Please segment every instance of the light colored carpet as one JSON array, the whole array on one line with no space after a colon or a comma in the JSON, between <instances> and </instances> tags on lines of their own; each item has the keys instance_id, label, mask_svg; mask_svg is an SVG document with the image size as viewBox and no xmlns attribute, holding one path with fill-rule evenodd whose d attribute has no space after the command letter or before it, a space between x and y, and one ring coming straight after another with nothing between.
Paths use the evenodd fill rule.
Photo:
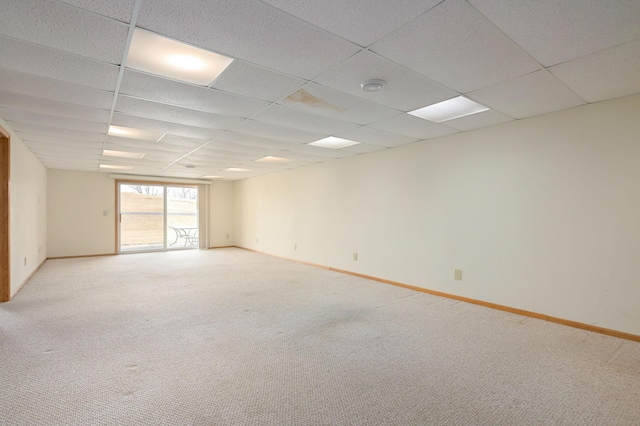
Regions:
<instances>
[{"instance_id":1,"label":"light colored carpet","mask_svg":"<svg viewBox=\"0 0 640 426\"><path fill-rule=\"evenodd\" d=\"M219 249L48 261L12 302L0 305L0 424L9 425L405 425L640 425L640 351L637 343L459 302L237 249Z\"/></svg>"}]
</instances>

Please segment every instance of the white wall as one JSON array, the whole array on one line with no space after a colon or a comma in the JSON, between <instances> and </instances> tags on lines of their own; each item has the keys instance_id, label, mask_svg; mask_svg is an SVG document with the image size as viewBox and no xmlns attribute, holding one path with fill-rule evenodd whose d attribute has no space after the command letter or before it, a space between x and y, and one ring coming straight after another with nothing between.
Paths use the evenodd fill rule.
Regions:
<instances>
[{"instance_id":1,"label":"white wall","mask_svg":"<svg viewBox=\"0 0 640 426\"><path fill-rule=\"evenodd\" d=\"M213 181L209 187L210 195L210 199L209 212L210 216L209 227L209 247L221 247L234 245L234 187L233 182L223 181Z\"/></svg>"},{"instance_id":2,"label":"white wall","mask_svg":"<svg viewBox=\"0 0 640 426\"><path fill-rule=\"evenodd\" d=\"M393 149L348 158L276 174L236 182L236 245L453 294L640 335L640 284L640 190L640 96L633 96L435 139ZM452 280L455 268L463 269L463 281ZM358 252L358 261L351 260L354 252Z\"/></svg>"},{"instance_id":3,"label":"white wall","mask_svg":"<svg viewBox=\"0 0 640 426\"><path fill-rule=\"evenodd\" d=\"M56 257L107 254L112 254L116 253L115 240L115 213L116 203L115 180L111 178L105 173L59 170L49 169L48 174L48 257ZM107 216L102 215L106 209Z\"/></svg>"},{"instance_id":4,"label":"white wall","mask_svg":"<svg viewBox=\"0 0 640 426\"><path fill-rule=\"evenodd\" d=\"M4 120L0 119L0 125L11 132L10 159L10 280L11 297L16 294L25 281L47 257L47 174L44 166L27 148L22 141L12 130Z\"/></svg>"}]
</instances>

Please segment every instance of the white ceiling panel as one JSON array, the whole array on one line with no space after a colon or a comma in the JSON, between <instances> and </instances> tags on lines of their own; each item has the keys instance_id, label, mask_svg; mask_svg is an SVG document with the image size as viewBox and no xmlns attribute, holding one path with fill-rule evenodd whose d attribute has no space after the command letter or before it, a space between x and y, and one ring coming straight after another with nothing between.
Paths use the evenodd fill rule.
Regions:
<instances>
[{"instance_id":1,"label":"white ceiling panel","mask_svg":"<svg viewBox=\"0 0 640 426\"><path fill-rule=\"evenodd\" d=\"M135 0L110 0L106 2L103 0L59 0L64 2L81 8L105 16L124 22L130 22L135 2Z\"/></svg>"},{"instance_id":2,"label":"white ceiling panel","mask_svg":"<svg viewBox=\"0 0 640 426\"><path fill-rule=\"evenodd\" d=\"M281 150L286 150L291 147L299 145L299 143L274 139L246 134L232 131L223 134L216 138L216 140L226 142L234 143L251 146L273 148Z\"/></svg>"},{"instance_id":3,"label":"white ceiling panel","mask_svg":"<svg viewBox=\"0 0 640 426\"><path fill-rule=\"evenodd\" d=\"M19 110L0 108L0 116L6 120L11 121L41 125L82 131L96 133L106 133L108 126L104 123L100 123L55 116L42 114Z\"/></svg>"},{"instance_id":4,"label":"white ceiling panel","mask_svg":"<svg viewBox=\"0 0 640 426\"><path fill-rule=\"evenodd\" d=\"M279 102L279 104L292 108L301 110L310 113L329 117L359 124L366 124L380 119L398 114L399 111L349 94L316 84L310 83L305 86L293 94Z\"/></svg>"},{"instance_id":5,"label":"white ceiling panel","mask_svg":"<svg viewBox=\"0 0 640 426\"><path fill-rule=\"evenodd\" d=\"M113 99L114 93L56 80L4 69L0 69L0 90L38 97L47 99L60 101L82 105L102 109L110 109Z\"/></svg>"},{"instance_id":6,"label":"white ceiling panel","mask_svg":"<svg viewBox=\"0 0 640 426\"><path fill-rule=\"evenodd\" d=\"M480 103L516 118L524 118L564 109L584 104L586 102L545 69L505 82L470 93L466 96Z\"/></svg>"},{"instance_id":7,"label":"white ceiling panel","mask_svg":"<svg viewBox=\"0 0 640 426\"><path fill-rule=\"evenodd\" d=\"M431 122L408 114L401 114L396 116L370 124L369 126L377 129L395 133L417 139L428 139L454 133L458 131L445 125Z\"/></svg>"},{"instance_id":8,"label":"white ceiling panel","mask_svg":"<svg viewBox=\"0 0 640 426\"><path fill-rule=\"evenodd\" d=\"M583 98L590 102L595 102L628 95L640 92L640 40L631 42L584 57L552 67L550 71L558 78Z\"/></svg>"},{"instance_id":9,"label":"white ceiling panel","mask_svg":"<svg viewBox=\"0 0 640 426\"><path fill-rule=\"evenodd\" d=\"M369 51L362 51L333 69L319 76L314 81L323 85L406 112L412 110L458 96L458 93L426 78L408 69ZM377 92L365 92L360 84L369 79L381 79L385 81L385 85L383 89Z\"/></svg>"},{"instance_id":10,"label":"white ceiling panel","mask_svg":"<svg viewBox=\"0 0 640 426\"><path fill-rule=\"evenodd\" d=\"M199 139L213 139L223 131L212 129L207 129L162 121L118 113L114 113L112 123L114 125L142 129L158 131L173 135Z\"/></svg>"},{"instance_id":11,"label":"white ceiling panel","mask_svg":"<svg viewBox=\"0 0 640 426\"><path fill-rule=\"evenodd\" d=\"M190 138L172 135L165 135L160 142L163 145L173 145L194 148L208 143L208 139L202 139Z\"/></svg>"},{"instance_id":12,"label":"white ceiling panel","mask_svg":"<svg viewBox=\"0 0 640 426\"><path fill-rule=\"evenodd\" d=\"M81 154L94 156L102 154L102 149L98 147L86 146L81 147L75 146L52 144L33 142L27 142L25 143L33 153L51 153L51 155L65 155L73 154L74 157L78 157L74 154Z\"/></svg>"},{"instance_id":13,"label":"white ceiling panel","mask_svg":"<svg viewBox=\"0 0 640 426\"><path fill-rule=\"evenodd\" d=\"M128 29L127 25L54 0L4 0L2 13L0 13L0 34L74 54L113 64L120 64L123 56Z\"/></svg>"},{"instance_id":14,"label":"white ceiling panel","mask_svg":"<svg viewBox=\"0 0 640 426\"><path fill-rule=\"evenodd\" d=\"M170 80L126 69L124 75L121 88L122 94L158 102L222 115L244 117L248 117L265 108L269 105L267 102L231 94L217 90Z\"/></svg>"},{"instance_id":15,"label":"white ceiling panel","mask_svg":"<svg viewBox=\"0 0 640 426\"><path fill-rule=\"evenodd\" d=\"M640 2L636 0L498 0L469 0L470 3L535 58L547 67L599 51L640 37Z\"/></svg>"},{"instance_id":16,"label":"white ceiling panel","mask_svg":"<svg viewBox=\"0 0 640 426\"><path fill-rule=\"evenodd\" d=\"M443 0L406 0L384 1L373 1L363 2L359 1L327 0L320 1L310 0L262 0L272 5L304 20L362 46L367 46L430 9Z\"/></svg>"},{"instance_id":17,"label":"white ceiling panel","mask_svg":"<svg viewBox=\"0 0 640 426\"><path fill-rule=\"evenodd\" d=\"M466 131L489 126L496 124L512 121L513 118L494 110L486 110L488 111L481 112L445 122L446 126L454 128L461 131Z\"/></svg>"},{"instance_id":18,"label":"white ceiling panel","mask_svg":"<svg viewBox=\"0 0 640 426\"><path fill-rule=\"evenodd\" d=\"M305 84L305 80L284 74L251 64L241 60L236 60L209 86L223 91L271 102L279 100L288 95Z\"/></svg>"},{"instance_id":19,"label":"white ceiling panel","mask_svg":"<svg viewBox=\"0 0 640 426\"><path fill-rule=\"evenodd\" d=\"M244 153L249 154L256 156L260 158L270 155L272 156L283 157L283 155L279 155L285 152L271 148L265 147L260 147L244 145L239 144L230 142L226 142L219 140L215 140L210 142L207 146L207 148L223 150L227 151Z\"/></svg>"},{"instance_id":20,"label":"white ceiling panel","mask_svg":"<svg viewBox=\"0 0 640 426\"><path fill-rule=\"evenodd\" d=\"M103 141L105 136L103 134L84 132L74 130L64 129L47 126L15 122L9 122L12 129L18 133L24 141L21 135L22 133L39 134L48 136L65 138L70 139L76 139L86 141Z\"/></svg>"},{"instance_id":21,"label":"white ceiling panel","mask_svg":"<svg viewBox=\"0 0 640 426\"><path fill-rule=\"evenodd\" d=\"M115 91L119 71L119 67L90 59L2 36L0 36L0 68L12 70L91 87L109 91Z\"/></svg>"},{"instance_id":22,"label":"white ceiling panel","mask_svg":"<svg viewBox=\"0 0 640 426\"><path fill-rule=\"evenodd\" d=\"M90 140L74 139L57 136L48 135L48 134L29 133L21 132L19 135L22 140L26 143L31 142L38 142L74 146L89 146L98 148L103 146L102 140Z\"/></svg>"},{"instance_id":23,"label":"white ceiling panel","mask_svg":"<svg viewBox=\"0 0 640 426\"><path fill-rule=\"evenodd\" d=\"M179 107L122 95L119 95L116 105L115 111L146 118L210 129L227 129L245 120L239 117L225 116Z\"/></svg>"},{"instance_id":24,"label":"white ceiling panel","mask_svg":"<svg viewBox=\"0 0 640 426\"><path fill-rule=\"evenodd\" d=\"M242 59L301 78L311 79L357 52L359 48L354 44L257 0L221 0L214 2L205 2L198 0L183 0L179 2L172 0L157 0L143 3L138 18L138 26L215 52Z\"/></svg>"},{"instance_id":25,"label":"white ceiling panel","mask_svg":"<svg viewBox=\"0 0 640 426\"><path fill-rule=\"evenodd\" d=\"M105 123L108 121L109 111L63 102L38 98L26 95L0 91L0 106L2 107L58 116L83 120Z\"/></svg>"},{"instance_id":26,"label":"white ceiling panel","mask_svg":"<svg viewBox=\"0 0 640 426\"><path fill-rule=\"evenodd\" d=\"M481 88L541 69L540 65L523 50L464 0L447 0L379 42L372 46L372 50L388 58L461 93Z\"/></svg>"},{"instance_id":27,"label":"white ceiling panel","mask_svg":"<svg viewBox=\"0 0 640 426\"><path fill-rule=\"evenodd\" d=\"M418 139L410 137L364 126L336 135L336 136L341 138L387 147L394 147L414 142Z\"/></svg>"},{"instance_id":28,"label":"white ceiling panel","mask_svg":"<svg viewBox=\"0 0 640 426\"><path fill-rule=\"evenodd\" d=\"M325 137L328 135L326 134L310 132L279 126L253 120L248 120L233 128L235 132L285 141L297 143L302 143L311 142Z\"/></svg>"},{"instance_id":29,"label":"white ceiling panel","mask_svg":"<svg viewBox=\"0 0 640 426\"><path fill-rule=\"evenodd\" d=\"M387 147L376 145L365 143L360 143L356 145L352 145L341 149L341 150L349 152L360 153L365 153L377 151L387 149Z\"/></svg>"},{"instance_id":30,"label":"white ceiling panel","mask_svg":"<svg viewBox=\"0 0 640 426\"><path fill-rule=\"evenodd\" d=\"M331 149L301 144L290 149L287 151L294 153L306 154L310 154L318 157L333 158L341 158L356 155L356 153L344 151L336 149Z\"/></svg>"},{"instance_id":31,"label":"white ceiling panel","mask_svg":"<svg viewBox=\"0 0 640 426\"><path fill-rule=\"evenodd\" d=\"M254 116L253 119L259 121L285 127L312 132L330 135L358 127L361 125L349 122L296 110L278 105L273 105Z\"/></svg>"}]
</instances>

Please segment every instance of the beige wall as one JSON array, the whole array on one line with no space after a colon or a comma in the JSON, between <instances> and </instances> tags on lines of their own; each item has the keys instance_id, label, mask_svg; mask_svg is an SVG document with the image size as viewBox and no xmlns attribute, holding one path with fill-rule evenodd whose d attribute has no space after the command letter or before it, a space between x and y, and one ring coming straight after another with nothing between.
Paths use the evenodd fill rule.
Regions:
<instances>
[{"instance_id":1,"label":"beige wall","mask_svg":"<svg viewBox=\"0 0 640 426\"><path fill-rule=\"evenodd\" d=\"M209 247L220 247L229 246L234 244L234 187L233 182L223 181L213 181L209 187L210 192L209 197L210 202L209 209L210 216L209 227Z\"/></svg>"},{"instance_id":2,"label":"beige wall","mask_svg":"<svg viewBox=\"0 0 640 426\"><path fill-rule=\"evenodd\" d=\"M106 254L115 254L115 181L104 173L59 170L49 169L48 174L48 257L56 257Z\"/></svg>"},{"instance_id":3,"label":"beige wall","mask_svg":"<svg viewBox=\"0 0 640 426\"><path fill-rule=\"evenodd\" d=\"M12 297L17 292L25 281L47 257L47 178L46 169L40 161L30 152L21 140L1 118L0 125L11 132L10 161L10 283Z\"/></svg>"},{"instance_id":4,"label":"beige wall","mask_svg":"<svg viewBox=\"0 0 640 426\"><path fill-rule=\"evenodd\" d=\"M576 108L405 146L242 181L236 182L236 245L449 293L640 335L640 284L640 190L640 95ZM453 280L454 269L463 269L463 281ZM358 252L358 261L352 261L353 252Z\"/></svg>"},{"instance_id":5,"label":"beige wall","mask_svg":"<svg viewBox=\"0 0 640 426\"><path fill-rule=\"evenodd\" d=\"M116 199L115 180L105 173L56 170L48 170L49 211L48 220L48 257L77 256L103 254L112 254L116 252L115 241L115 207ZM233 183L221 181L206 185L200 185L201 197L208 197L208 211L201 209L200 214L209 215L208 229L209 233L208 247L216 247L233 245L233 216L234 212ZM209 186L209 194L201 190ZM102 215L106 209L107 216ZM205 216L203 224L207 224Z\"/></svg>"}]
</instances>

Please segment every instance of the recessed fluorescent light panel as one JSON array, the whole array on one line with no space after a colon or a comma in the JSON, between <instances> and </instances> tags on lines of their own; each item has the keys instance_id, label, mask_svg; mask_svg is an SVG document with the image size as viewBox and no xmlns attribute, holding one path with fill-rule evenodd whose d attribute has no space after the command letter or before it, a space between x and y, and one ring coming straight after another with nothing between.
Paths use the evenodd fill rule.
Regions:
<instances>
[{"instance_id":1,"label":"recessed fluorescent light panel","mask_svg":"<svg viewBox=\"0 0 640 426\"><path fill-rule=\"evenodd\" d=\"M101 169L112 170L132 170L133 168L134 167L128 166L112 165L102 164L98 167Z\"/></svg>"},{"instance_id":2,"label":"recessed fluorescent light panel","mask_svg":"<svg viewBox=\"0 0 640 426\"><path fill-rule=\"evenodd\" d=\"M271 156L267 156L265 157L254 161L268 163L287 163L293 161L293 159L284 158Z\"/></svg>"},{"instance_id":3,"label":"recessed fluorescent light panel","mask_svg":"<svg viewBox=\"0 0 640 426\"><path fill-rule=\"evenodd\" d=\"M204 86L210 85L231 63L233 59L170 39L151 32L136 28L131 43L126 62L126 67L157 75Z\"/></svg>"},{"instance_id":4,"label":"recessed fluorescent light panel","mask_svg":"<svg viewBox=\"0 0 640 426\"><path fill-rule=\"evenodd\" d=\"M234 172L247 172L251 171L249 169L239 168L235 168L231 167L233 168L228 168L223 171Z\"/></svg>"},{"instance_id":5,"label":"recessed fluorescent light panel","mask_svg":"<svg viewBox=\"0 0 640 426\"><path fill-rule=\"evenodd\" d=\"M103 155L106 156L118 157L122 158L137 159L142 159L145 155L146 154L131 152L109 150L103 149Z\"/></svg>"},{"instance_id":6,"label":"recessed fluorescent light panel","mask_svg":"<svg viewBox=\"0 0 640 426\"><path fill-rule=\"evenodd\" d=\"M109 128L108 135L126 138L128 138L146 141L156 142L164 136L164 133L159 131L147 130L118 126L111 125Z\"/></svg>"},{"instance_id":7,"label":"recessed fluorescent light panel","mask_svg":"<svg viewBox=\"0 0 640 426\"><path fill-rule=\"evenodd\" d=\"M489 110L488 108L462 96L460 96L442 102L408 112L408 114L434 122L438 123L459 118Z\"/></svg>"},{"instance_id":8,"label":"recessed fluorescent light panel","mask_svg":"<svg viewBox=\"0 0 640 426\"><path fill-rule=\"evenodd\" d=\"M335 149L339 149L358 144L360 144L360 142L331 136L314 142L309 143L308 145L326 148Z\"/></svg>"},{"instance_id":9,"label":"recessed fluorescent light panel","mask_svg":"<svg viewBox=\"0 0 640 426\"><path fill-rule=\"evenodd\" d=\"M212 179L220 179L224 178L222 176L210 175L205 175L207 176L203 176L203 178Z\"/></svg>"}]
</instances>

